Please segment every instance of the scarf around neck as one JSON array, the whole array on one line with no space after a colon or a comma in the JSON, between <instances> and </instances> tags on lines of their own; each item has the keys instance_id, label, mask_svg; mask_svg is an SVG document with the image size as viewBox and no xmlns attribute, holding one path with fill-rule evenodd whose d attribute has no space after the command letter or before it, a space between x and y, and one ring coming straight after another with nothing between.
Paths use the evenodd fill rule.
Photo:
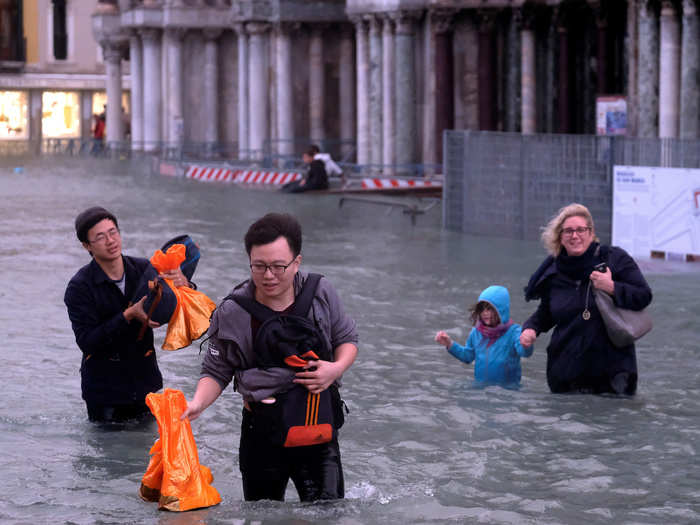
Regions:
<instances>
[{"instance_id":1,"label":"scarf around neck","mask_svg":"<svg viewBox=\"0 0 700 525\"><path fill-rule=\"evenodd\" d=\"M578 256L570 256L562 245L561 253L555 259L557 270L567 276L577 281L581 281L587 278L593 270L593 266L597 263L598 258L595 253L599 246L598 242L592 242L586 251L582 254Z\"/></svg>"},{"instance_id":2,"label":"scarf around neck","mask_svg":"<svg viewBox=\"0 0 700 525\"><path fill-rule=\"evenodd\" d=\"M476 328L479 332L484 337L488 340L487 347L489 347L497 340L509 329L513 322L509 320L507 323L502 323L492 327L484 325L481 320L477 320Z\"/></svg>"}]
</instances>

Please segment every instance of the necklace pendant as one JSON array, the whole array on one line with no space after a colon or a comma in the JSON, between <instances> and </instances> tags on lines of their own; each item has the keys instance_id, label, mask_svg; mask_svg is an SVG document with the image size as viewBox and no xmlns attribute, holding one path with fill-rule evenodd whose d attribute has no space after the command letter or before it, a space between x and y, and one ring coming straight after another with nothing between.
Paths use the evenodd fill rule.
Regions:
<instances>
[{"instance_id":1,"label":"necklace pendant","mask_svg":"<svg viewBox=\"0 0 700 525\"><path fill-rule=\"evenodd\" d=\"M585 309L582 314L583 319L587 321L588 320L589 320L591 315L589 310L587 309Z\"/></svg>"}]
</instances>

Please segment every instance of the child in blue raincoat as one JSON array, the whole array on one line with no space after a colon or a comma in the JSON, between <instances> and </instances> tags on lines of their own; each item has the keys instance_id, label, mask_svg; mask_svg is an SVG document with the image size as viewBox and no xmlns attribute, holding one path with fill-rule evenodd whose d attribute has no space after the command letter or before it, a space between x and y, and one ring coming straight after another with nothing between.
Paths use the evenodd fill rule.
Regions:
<instances>
[{"instance_id":1,"label":"child in blue raincoat","mask_svg":"<svg viewBox=\"0 0 700 525\"><path fill-rule=\"evenodd\" d=\"M521 379L520 358L532 356L534 346L523 347L520 343L521 326L510 321L510 300L508 290L502 286L489 286L480 295L477 303L470 309L473 326L464 347L452 340L446 332L440 330L435 337L435 341L446 347L449 353L461 361L469 363L475 360L474 377L478 382L489 383L496 383L506 386L518 386Z\"/></svg>"}]
</instances>

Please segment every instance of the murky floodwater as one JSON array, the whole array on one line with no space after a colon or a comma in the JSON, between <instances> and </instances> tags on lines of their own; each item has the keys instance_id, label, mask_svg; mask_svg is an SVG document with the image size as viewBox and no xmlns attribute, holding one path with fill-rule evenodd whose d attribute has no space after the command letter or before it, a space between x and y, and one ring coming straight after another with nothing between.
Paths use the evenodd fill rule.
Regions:
<instances>
[{"instance_id":1,"label":"murky floodwater","mask_svg":"<svg viewBox=\"0 0 700 525\"><path fill-rule=\"evenodd\" d=\"M523 361L523 389L472 388L473 368L460 363L431 341L436 330L442 327L463 340L467 333L465 309L485 286L500 282L511 289L513 318L520 323L536 306L524 303L520 291L544 254L538 244L442 233L438 207L411 227L409 218L373 205L350 203L338 208L338 197L290 195L139 174L126 164L26 162L24 173L16 174L6 159L0 167L0 322L5 335L1 348L0 465L0 521L4 523L347 523L479 522L484 523L697 523L700 519L700 375L698 361L700 274L686 266L643 263L654 294L655 329L638 345L640 386L635 399L550 395L545 382L545 340L539 340L533 357ZM250 222L267 211L283 210L298 214L304 227L304 266L331 278L360 327L360 358L345 377L344 395L352 412L340 434L348 499L334 503L301 505L290 487L287 503L243 503L237 460L241 402L230 389L193 425L202 463L210 467L223 500L218 507L180 514L165 513L138 499L137 492L157 430L155 424L115 431L88 424L80 393L79 354L62 300L66 282L89 258L75 238L72 224L77 211L97 203L114 211L119 218L126 254L148 256L167 239L182 232L192 234L204 252L195 277L200 289L218 302L246 274L247 262L241 239ZM158 351L165 385L191 396L198 378L200 357L196 345L173 353Z\"/></svg>"}]
</instances>

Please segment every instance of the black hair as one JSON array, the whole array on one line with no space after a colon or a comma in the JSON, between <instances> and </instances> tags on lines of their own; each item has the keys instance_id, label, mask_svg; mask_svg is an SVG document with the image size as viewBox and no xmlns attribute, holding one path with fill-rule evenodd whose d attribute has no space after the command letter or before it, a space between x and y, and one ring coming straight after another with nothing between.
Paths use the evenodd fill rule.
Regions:
<instances>
[{"instance_id":1,"label":"black hair","mask_svg":"<svg viewBox=\"0 0 700 525\"><path fill-rule=\"evenodd\" d=\"M75 228L77 237L81 242L86 243L88 242L87 235L89 230L98 223L104 219L108 219L112 221L117 229L119 228L116 216L104 208L96 206L85 210L78 215L75 220Z\"/></svg>"},{"instance_id":2,"label":"black hair","mask_svg":"<svg viewBox=\"0 0 700 525\"><path fill-rule=\"evenodd\" d=\"M314 144L311 144L307 150L307 154L308 154L313 157L313 156L317 154L321 151L318 145Z\"/></svg>"},{"instance_id":3,"label":"black hair","mask_svg":"<svg viewBox=\"0 0 700 525\"><path fill-rule=\"evenodd\" d=\"M302 245L302 231L301 226L295 217L289 214L269 213L264 216L253 223L249 228L245 236L244 240L246 251L250 257L251 250L253 246L259 246L271 243L283 236L287 241L292 252L295 257L300 254Z\"/></svg>"}]
</instances>

